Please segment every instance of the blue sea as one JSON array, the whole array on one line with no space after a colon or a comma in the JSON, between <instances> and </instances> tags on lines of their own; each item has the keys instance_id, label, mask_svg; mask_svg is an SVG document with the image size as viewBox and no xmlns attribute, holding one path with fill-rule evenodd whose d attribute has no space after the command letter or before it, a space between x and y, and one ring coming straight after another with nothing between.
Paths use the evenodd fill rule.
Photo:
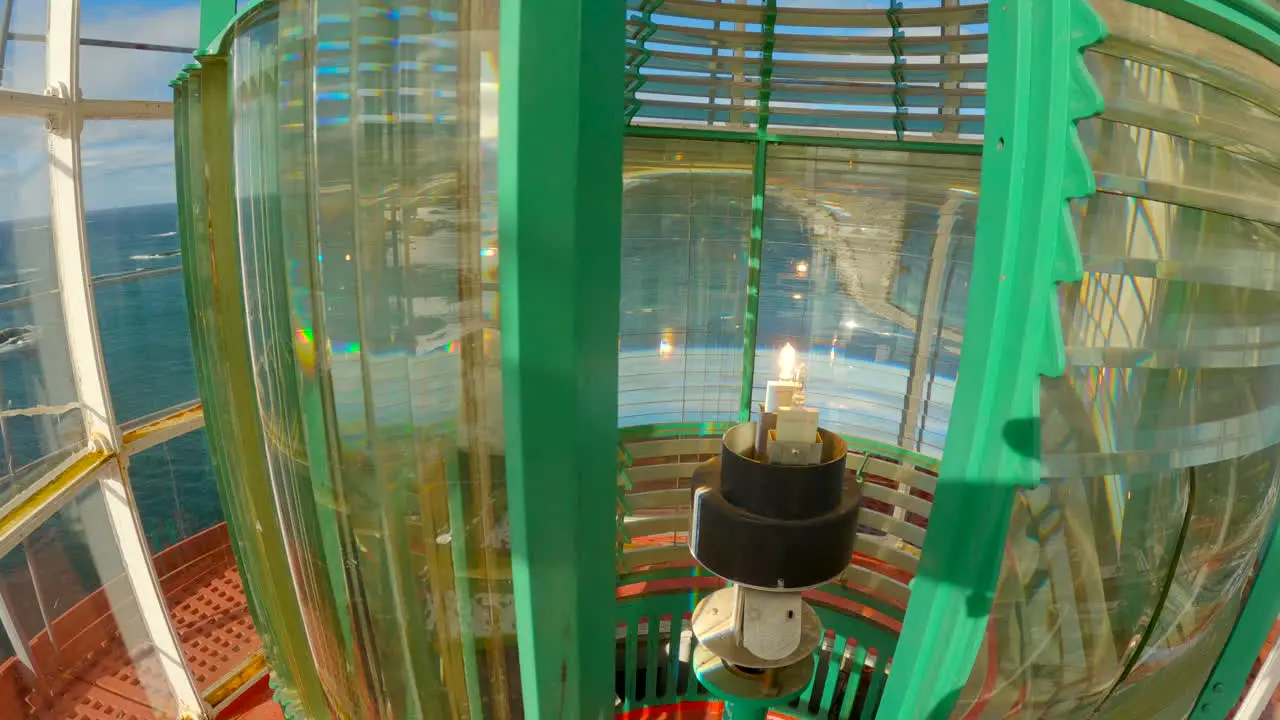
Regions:
<instances>
[{"instance_id":1,"label":"blue sea","mask_svg":"<svg viewBox=\"0 0 1280 720\"><path fill-rule=\"evenodd\" d=\"M116 419L123 424L197 398L178 237L176 205L168 204L86 212L86 232L99 329ZM0 347L0 409L13 410L75 401L52 253L52 237L48 218L0 222L0 328L36 328L34 344L8 349ZM131 457L128 469L144 527L154 552L221 521L222 516L203 431L180 437ZM0 470L11 478L29 464L84 437L75 411L59 416L11 416L0 419ZM13 493L0 486L0 497Z\"/></svg>"}]
</instances>

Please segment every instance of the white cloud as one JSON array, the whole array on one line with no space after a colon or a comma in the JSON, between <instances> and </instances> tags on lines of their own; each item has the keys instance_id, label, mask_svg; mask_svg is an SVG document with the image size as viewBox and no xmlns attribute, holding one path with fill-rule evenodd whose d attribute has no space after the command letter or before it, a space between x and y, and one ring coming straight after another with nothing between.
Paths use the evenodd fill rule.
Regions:
<instances>
[{"instance_id":1,"label":"white cloud","mask_svg":"<svg viewBox=\"0 0 1280 720\"><path fill-rule=\"evenodd\" d=\"M172 125L171 121L88 121L82 135L82 161L85 203L88 210L170 202L175 199ZM84 97L142 100L171 100L169 82L192 57L175 53L82 47L80 69ZM0 119L0 219L46 215L49 211L48 157L43 122L35 119ZM198 1L184 0L185 5L114 2L110 0L85 0L82 9L82 37L195 47L198 35ZM39 93L45 86L45 43L12 42L7 53L4 87ZM15 7L14 31L41 34L46 28L44 0L20 0Z\"/></svg>"},{"instance_id":2,"label":"white cloud","mask_svg":"<svg viewBox=\"0 0 1280 720\"><path fill-rule=\"evenodd\" d=\"M86 0L82 5L81 36L85 38L120 40L134 42L194 47L198 43L199 0L183 0L161 4L138 2L117 2L113 0Z\"/></svg>"},{"instance_id":3,"label":"white cloud","mask_svg":"<svg viewBox=\"0 0 1280 720\"><path fill-rule=\"evenodd\" d=\"M49 215L50 195L47 154L43 121L24 118L0 118L0 220L18 218L45 216Z\"/></svg>"},{"instance_id":4,"label":"white cloud","mask_svg":"<svg viewBox=\"0 0 1280 720\"><path fill-rule=\"evenodd\" d=\"M167 121L94 121L86 124L82 137L82 168L85 206L89 210L173 202L176 198L172 125Z\"/></svg>"},{"instance_id":5,"label":"white cloud","mask_svg":"<svg viewBox=\"0 0 1280 720\"><path fill-rule=\"evenodd\" d=\"M193 61L190 56L174 53L94 47L81 47L81 84L85 97L116 99L171 100L172 92L168 85L184 65ZM113 15L110 20L84 24L81 36L185 46L194 46L194 30L198 25L198 7L191 6L154 11L141 16Z\"/></svg>"}]
</instances>

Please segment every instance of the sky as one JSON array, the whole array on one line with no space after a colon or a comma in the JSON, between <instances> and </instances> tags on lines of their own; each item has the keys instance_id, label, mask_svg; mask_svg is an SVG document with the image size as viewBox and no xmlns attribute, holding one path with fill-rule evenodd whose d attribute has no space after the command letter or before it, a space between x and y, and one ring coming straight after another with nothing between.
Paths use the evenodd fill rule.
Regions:
<instances>
[{"instance_id":1,"label":"sky","mask_svg":"<svg viewBox=\"0 0 1280 720\"><path fill-rule=\"evenodd\" d=\"M175 200L172 123L168 121L95 121L86 123L81 139L85 207L90 210L171 202ZM198 40L198 0L82 0L81 37L195 47ZM81 48L81 84L85 98L148 100L171 100L168 83L191 58L182 54L90 47ZM48 166L42 120L0 117L0 220L48 214ZM4 88L40 93L44 86L44 43L10 42L3 81ZM11 32L45 34L46 0L16 0Z\"/></svg>"}]
</instances>

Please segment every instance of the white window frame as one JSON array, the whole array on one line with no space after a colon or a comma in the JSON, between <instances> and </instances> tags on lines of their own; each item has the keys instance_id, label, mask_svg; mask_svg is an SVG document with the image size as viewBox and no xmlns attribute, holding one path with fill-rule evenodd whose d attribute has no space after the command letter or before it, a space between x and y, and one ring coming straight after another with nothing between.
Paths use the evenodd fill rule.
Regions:
<instances>
[{"instance_id":1,"label":"white window frame","mask_svg":"<svg viewBox=\"0 0 1280 720\"><path fill-rule=\"evenodd\" d=\"M51 226L61 308L77 400L88 438L88 447L55 468L0 511L0 554L8 553L88 486L97 483L104 499L109 535L121 559L131 596L143 618L137 637L127 638L131 649L148 643L158 659L167 688L174 700L179 718L208 718L212 712L197 688L169 614L132 493L127 470L129 456L204 426L203 414L198 402L181 405L165 416L125 430L116 422L102 351L86 243L81 154L81 133L85 119L173 120L173 103L129 100L84 100L79 82L80 0L48 0L48 33L46 37L46 92L42 94L0 89L0 116L45 118L50 168ZM14 623L9 621L7 599L0 596L0 625L22 659L25 646Z\"/></svg>"}]
</instances>

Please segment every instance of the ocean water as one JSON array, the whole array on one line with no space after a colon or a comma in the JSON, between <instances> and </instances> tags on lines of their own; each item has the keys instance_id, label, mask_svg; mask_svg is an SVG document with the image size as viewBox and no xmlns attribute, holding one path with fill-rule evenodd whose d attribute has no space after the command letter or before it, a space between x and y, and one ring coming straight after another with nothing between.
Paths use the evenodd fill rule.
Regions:
<instances>
[{"instance_id":1,"label":"ocean water","mask_svg":"<svg viewBox=\"0 0 1280 720\"><path fill-rule=\"evenodd\" d=\"M86 232L99 330L117 422L127 422L197 398L177 231L176 205L169 204L87 212ZM40 406L55 406L75 402L66 334L62 326L48 218L0 222L0 328L35 328L33 344L15 348L0 347L0 408L13 413ZM154 552L222 520L203 431L181 437L132 457L129 470L143 525ZM0 419L1 468L11 487L0 484L0 496L12 495L23 468L83 437L83 429L75 411L53 416L10 414Z\"/></svg>"}]
</instances>

